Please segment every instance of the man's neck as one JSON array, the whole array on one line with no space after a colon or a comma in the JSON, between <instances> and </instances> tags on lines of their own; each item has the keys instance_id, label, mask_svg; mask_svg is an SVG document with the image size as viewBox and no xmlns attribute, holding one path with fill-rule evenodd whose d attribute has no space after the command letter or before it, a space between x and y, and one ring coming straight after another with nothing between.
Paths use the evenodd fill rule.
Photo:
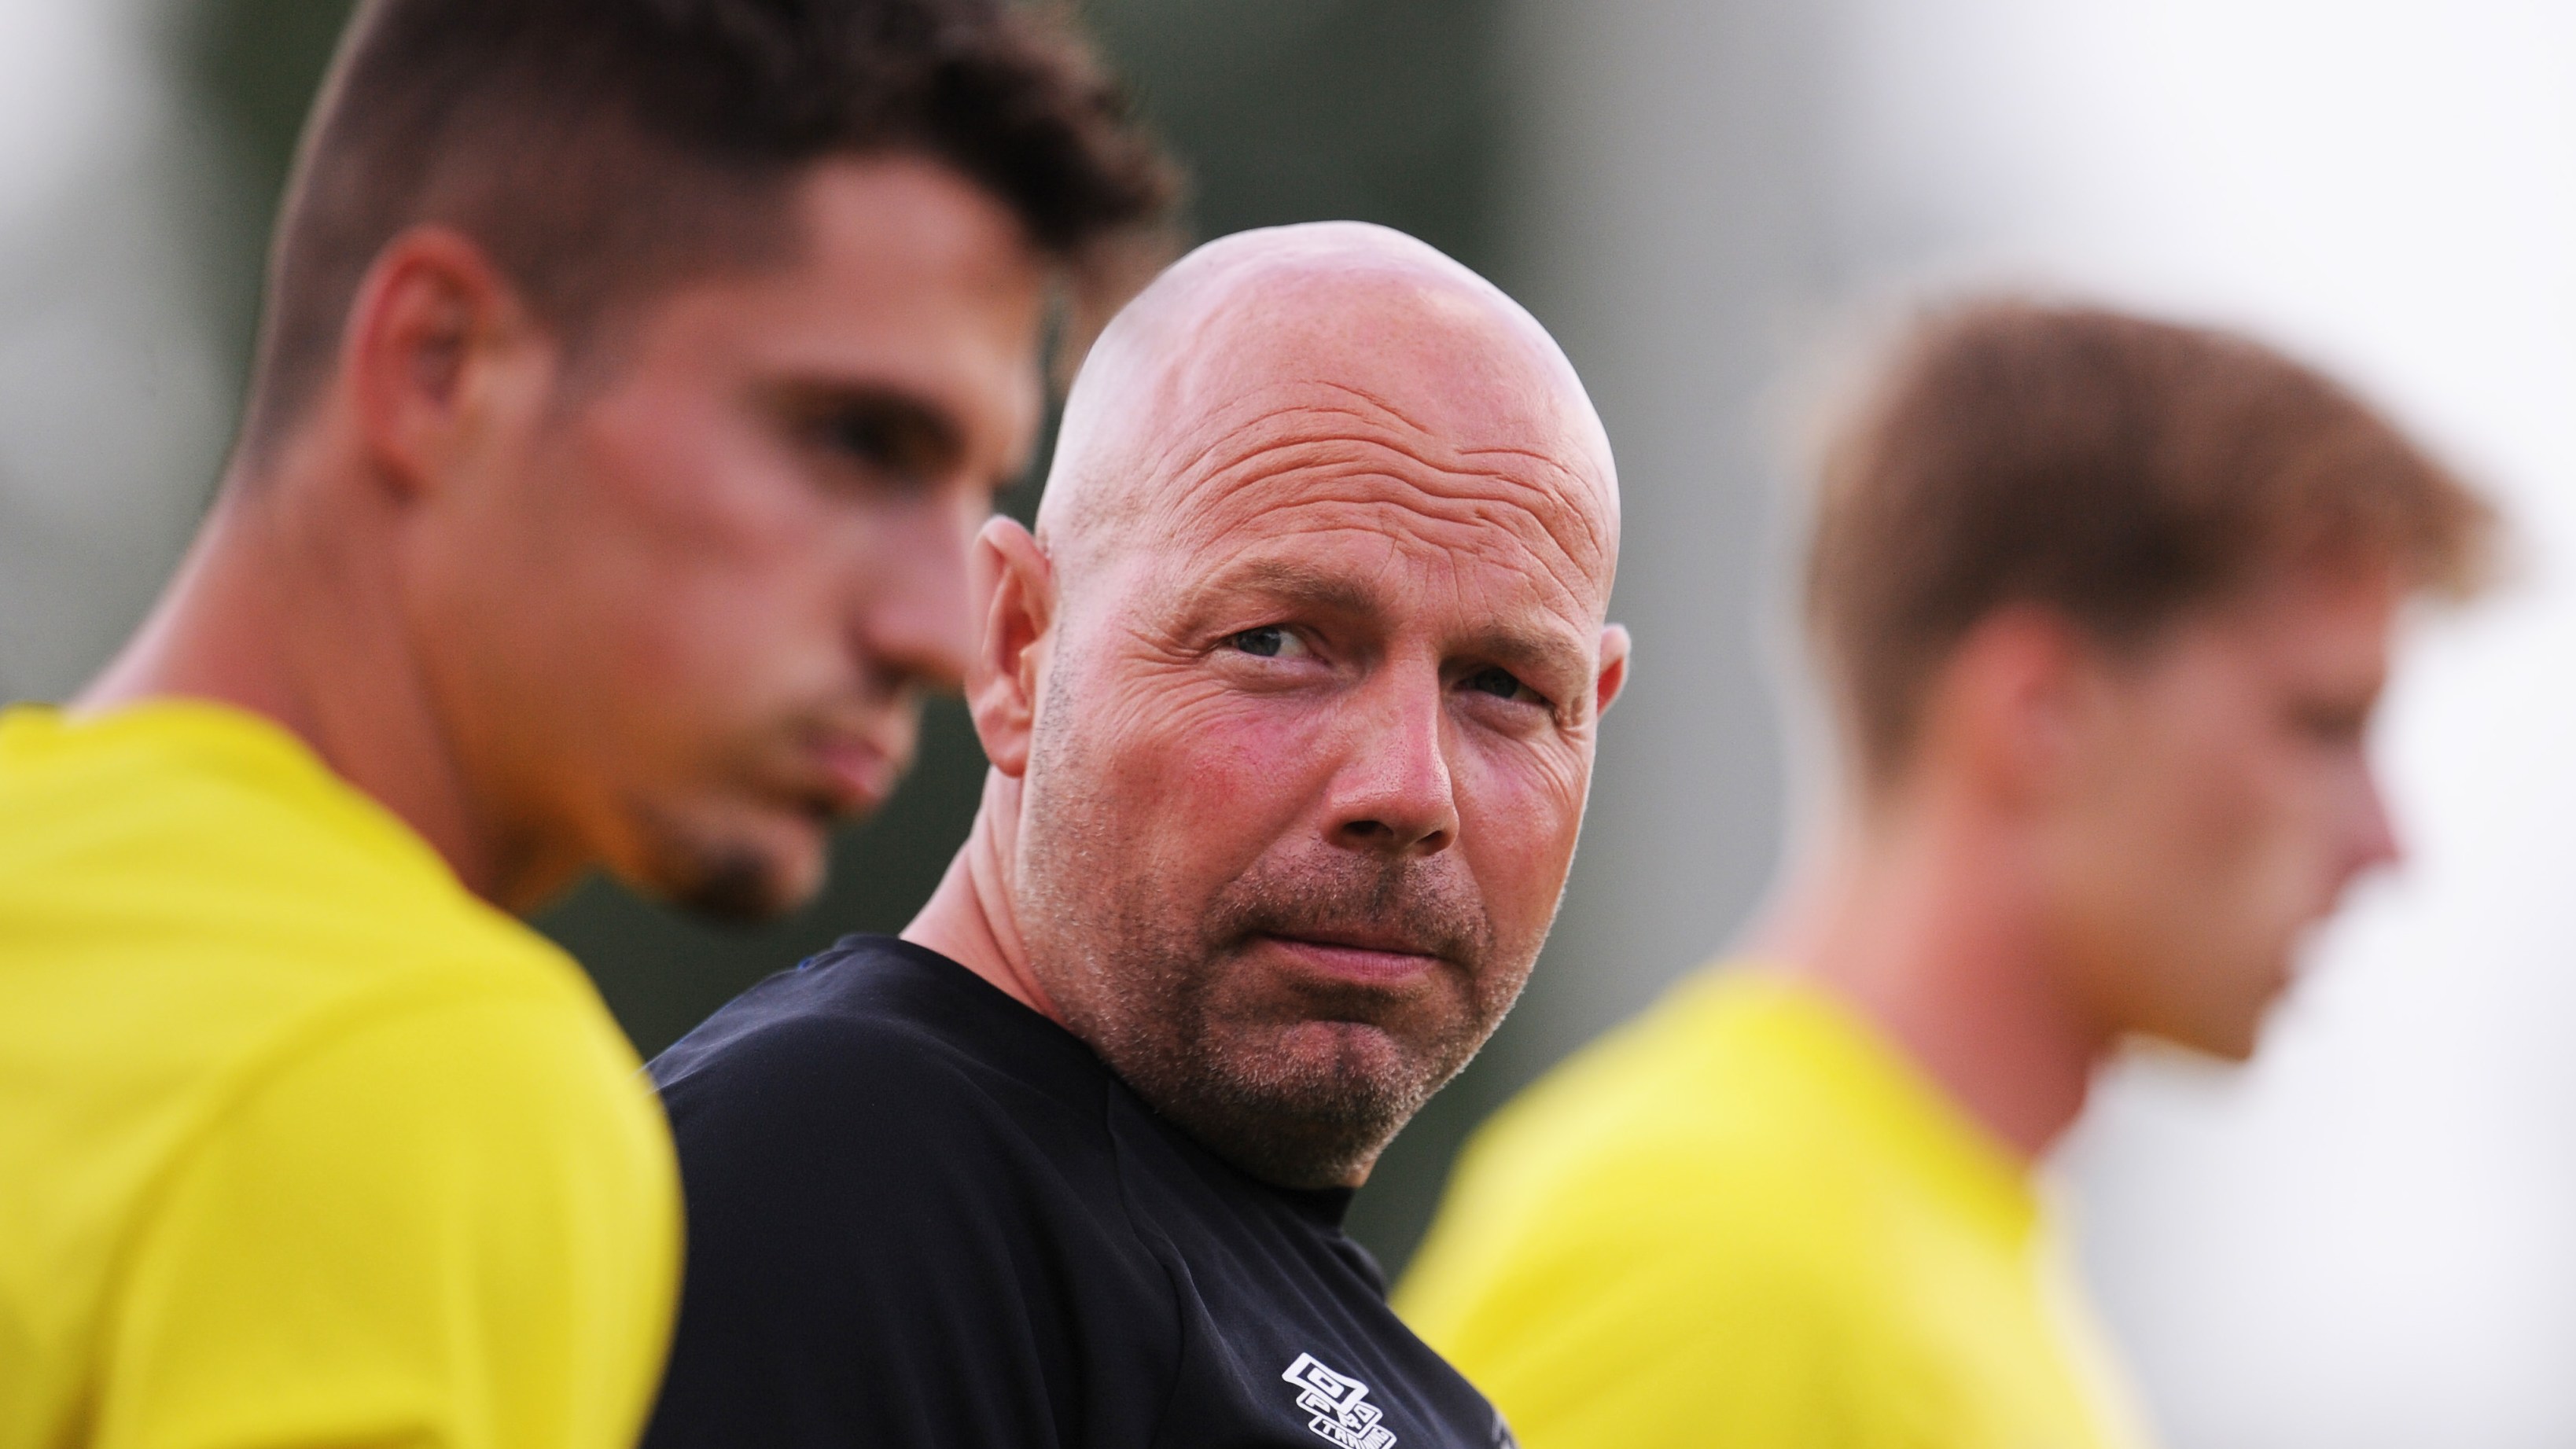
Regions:
<instances>
[{"instance_id":1,"label":"man's neck","mask_svg":"<svg viewBox=\"0 0 2576 1449\"><path fill-rule=\"evenodd\" d=\"M1827 852L1757 947L1854 1005L1973 1117L2028 1160L2044 1155L2081 1114L2092 1075L2114 1042L2067 988L2065 962L2054 959L2012 842L1978 823L1928 811L1858 824Z\"/></svg>"},{"instance_id":2,"label":"man's neck","mask_svg":"<svg viewBox=\"0 0 2576 1449\"><path fill-rule=\"evenodd\" d=\"M526 907L475 811L407 638L394 585L388 520L370 515L381 505L336 496L309 480L281 476L228 482L181 568L143 626L105 670L68 706L76 717L160 699L204 699L263 716L297 736L339 776L380 803L430 843L471 891L508 908Z\"/></svg>"},{"instance_id":3,"label":"man's neck","mask_svg":"<svg viewBox=\"0 0 2576 1449\"><path fill-rule=\"evenodd\" d=\"M1023 782L989 769L984 794L966 844L959 851L930 899L901 934L902 938L953 959L1019 1002L1063 1025L1063 1017L1028 965L1028 954L1012 908L1011 875Z\"/></svg>"}]
</instances>

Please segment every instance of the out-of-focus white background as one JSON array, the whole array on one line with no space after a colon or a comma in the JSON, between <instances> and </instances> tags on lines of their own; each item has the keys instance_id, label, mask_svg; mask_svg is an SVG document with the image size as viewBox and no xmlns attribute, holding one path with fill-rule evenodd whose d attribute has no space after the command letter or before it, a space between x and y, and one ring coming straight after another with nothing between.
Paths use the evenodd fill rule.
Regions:
<instances>
[{"instance_id":1,"label":"out-of-focus white background","mask_svg":"<svg viewBox=\"0 0 2576 1449\"><path fill-rule=\"evenodd\" d=\"M2561 3L2164 0L2151 6L1983 0L1950 4L1873 3L1852 15L1837 218L1881 266L2040 276L2258 328L2352 375L2493 487L2521 534L2520 585L2471 616L2426 624L2389 704L2380 750L2412 859L2318 943L2311 976L2251 1072L2228 1077L2138 1066L2109 1089L2066 1163L2090 1202L2088 1259L2173 1440L2190 1445L2566 1445L2576 1436L2576 1012L2576 848L2576 588L2576 7Z\"/></svg>"},{"instance_id":2,"label":"out-of-focus white background","mask_svg":"<svg viewBox=\"0 0 2576 1449\"><path fill-rule=\"evenodd\" d=\"M50 696L82 677L131 625L183 541L211 476L228 399L198 311L178 213L193 182L147 42L147 14L137 0L0 0L0 696Z\"/></svg>"},{"instance_id":3,"label":"out-of-focus white background","mask_svg":"<svg viewBox=\"0 0 2576 1449\"><path fill-rule=\"evenodd\" d=\"M1839 7L1703 8L1614 0L1550 17L1544 90L1534 301L1573 309L1588 376L1616 412L1647 396L1654 413L1613 431L1635 486L1666 488L1744 438L1742 355L1776 367L1835 308L1961 279L2071 289L2254 328L2351 375L2493 488L2519 532L2518 584L2469 616L2425 621L2390 700L2378 747L2412 858L2327 932L2257 1066L2237 1073L2142 1061L2114 1077L2061 1166L2082 1197L2085 1260L2155 1416L2175 1446L2548 1446L2576 1440L2576 958L2576 750L2576 37L2576 6L2508 0L2160 0L1862 0ZM1694 841L1719 832L1704 809L1654 810L1664 775L1722 774L1694 753L1736 742L1694 725L1734 680L1712 671L1709 695L1647 703L1653 749L1605 761L1603 805L1656 823L1592 842L1628 880L1576 902L1568 926L1607 958L1660 972L1673 951L1625 957L1631 917L1694 898ZM1661 616L1642 632L1640 689L1675 654L1665 590L1716 618L1737 585L1692 569L1736 560L1694 529L1634 529L1627 563ZM1747 105L1777 119L1766 134L1733 117ZM1736 330L1713 339L1691 329L1712 315Z\"/></svg>"},{"instance_id":4,"label":"out-of-focus white background","mask_svg":"<svg viewBox=\"0 0 2576 1449\"><path fill-rule=\"evenodd\" d=\"M2576 917L2576 339L2576 6L2553 0L1371 0L1095 0L1096 16L1202 175L1203 224L1358 211L1317 156L1374 156L1392 178L1478 168L1449 244L1492 272L1564 338L1619 447L1630 523L1618 607L1641 639L1636 686L1611 720L1583 856L1539 981L1495 1048L1403 1144L1361 1217L1389 1257L1408 1250L1455 1135L1503 1093L1721 949L1769 884L1787 824L1778 594L1793 528L1776 386L1852 313L1930 288L1995 281L2074 291L2254 328L2351 376L2493 489L2515 524L2521 568L2507 593L2465 615L2420 622L2379 739L2411 860L2355 897L2251 1070L2140 1062L2115 1075L2060 1167L2081 1198L2084 1257L2165 1439L2180 1449L2541 1449L2576 1437ZM75 686L140 614L206 497L231 419L249 254L224 242L248 184L199 94L175 78L173 0L0 0L0 698L52 698ZM1305 44L1309 95L1209 79ZM256 70L280 5L240 4L231 62ZM620 995L616 951L590 956L648 1050L676 1028ZM1334 69L1331 37L1365 33L1366 76Z\"/></svg>"}]
</instances>

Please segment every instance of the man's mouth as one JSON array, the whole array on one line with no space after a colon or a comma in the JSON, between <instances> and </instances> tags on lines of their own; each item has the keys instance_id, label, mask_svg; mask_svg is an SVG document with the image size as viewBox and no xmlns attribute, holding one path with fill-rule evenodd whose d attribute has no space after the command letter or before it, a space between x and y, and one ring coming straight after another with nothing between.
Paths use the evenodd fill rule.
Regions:
<instances>
[{"instance_id":1,"label":"man's mouth","mask_svg":"<svg viewBox=\"0 0 2576 1449\"><path fill-rule=\"evenodd\" d=\"M1392 987L1409 983L1438 967L1444 958L1418 941L1393 933L1329 930L1264 933L1256 938L1290 960L1301 971L1356 985Z\"/></svg>"},{"instance_id":2,"label":"man's mouth","mask_svg":"<svg viewBox=\"0 0 2576 1449\"><path fill-rule=\"evenodd\" d=\"M809 795L825 813L839 818L869 812L885 803L898 781L900 765L891 755L866 740L847 735L821 735L810 741L807 753L812 766Z\"/></svg>"}]
</instances>

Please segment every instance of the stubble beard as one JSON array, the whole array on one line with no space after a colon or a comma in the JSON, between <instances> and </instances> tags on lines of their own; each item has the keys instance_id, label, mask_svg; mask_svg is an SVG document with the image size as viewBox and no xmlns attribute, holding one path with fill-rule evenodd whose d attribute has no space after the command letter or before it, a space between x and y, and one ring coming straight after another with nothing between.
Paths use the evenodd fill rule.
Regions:
<instances>
[{"instance_id":1,"label":"stubble beard","mask_svg":"<svg viewBox=\"0 0 2576 1449\"><path fill-rule=\"evenodd\" d=\"M1473 1057L1515 1000L1536 954L1536 943L1502 943L1458 861L1395 859L1330 848L1262 860L1202 903L1179 898L1146 853L1121 847L1139 837L1096 813L1097 795L1047 768L1043 748L1028 774L1015 896L1030 963L1068 1026L1150 1105L1218 1155L1259 1179L1289 1188L1329 1188L1357 1182L1400 1128ZM1266 990L1245 959L1260 939L1364 924L1397 931L1440 957L1426 982L1396 991L1353 984Z\"/></svg>"},{"instance_id":2,"label":"stubble beard","mask_svg":"<svg viewBox=\"0 0 2576 1449\"><path fill-rule=\"evenodd\" d=\"M792 869L755 844L698 825L673 812L639 810L647 852L641 870L626 880L639 891L711 924L747 928L771 922L805 904L815 890L795 880Z\"/></svg>"}]
</instances>

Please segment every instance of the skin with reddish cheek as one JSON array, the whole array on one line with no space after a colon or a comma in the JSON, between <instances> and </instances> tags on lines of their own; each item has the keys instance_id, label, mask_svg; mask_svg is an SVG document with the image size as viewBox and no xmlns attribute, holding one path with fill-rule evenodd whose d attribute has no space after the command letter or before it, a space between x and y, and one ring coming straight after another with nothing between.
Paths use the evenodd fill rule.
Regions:
<instances>
[{"instance_id":1,"label":"skin with reddish cheek","mask_svg":"<svg viewBox=\"0 0 2576 1449\"><path fill-rule=\"evenodd\" d=\"M687 704L628 721L593 716L582 726L591 739L629 737L642 754L640 778L757 784L832 814L871 808L890 791L916 733L909 662L897 651L856 647L854 620L893 602L856 592L856 580L899 599L911 587L964 613L962 568L943 578L905 559L961 560L982 517L972 498L935 493L858 509L815 486L798 451L766 432L690 415L686 405L704 392L682 388L674 399L643 396L584 435L598 444L567 476L610 480L620 493L583 510L583 525L597 529L605 519L631 527L625 546L587 548L610 575L578 595L591 606L581 622L602 678L585 696L601 707L641 697ZM834 780L809 757L825 737L854 759L850 780ZM709 488L709 478L734 480L731 488Z\"/></svg>"},{"instance_id":2,"label":"skin with reddish cheek","mask_svg":"<svg viewBox=\"0 0 2576 1449\"><path fill-rule=\"evenodd\" d=\"M1579 826L1592 749L1601 591L1528 502L1571 513L1548 489L1436 471L1408 452L1310 449L1276 473L1229 465L1166 517L1161 547L1136 551L1067 602L1032 780L1021 872L1033 963L1068 1019L1164 1109L1282 1181L1338 1182L1480 1044L1521 988L1552 917ZM1500 633L1548 643L1553 653L1511 657L1528 698L1507 700L1461 686ZM1246 653L1244 636L1276 630L1284 659Z\"/></svg>"},{"instance_id":3,"label":"skin with reddish cheek","mask_svg":"<svg viewBox=\"0 0 2576 1449\"><path fill-rule=\"evenodd\" d=\"M1207 783L1207 804L1243 803L1284 789L1301 760L1316 770L1381 751L1406 729L1409 709L1436 717L1438 755L1460 823L1455 848L1511 915L1526 901L1553 907L1552 894L1529 885L1561 877L1588 783L1594 729L1586 676L1546 681L1559 702L1543 725L1505 731L1460 717L1454 700L1443 704L1440 649L1416 639L1372 640L1374 680L1341 683L1337 707L1320 711L1304 700L1253 693L1226 680L1206 655L1208 638L1241 621L1264 622L1262 599L1245 598L1241 617L1199 622L1197 639L1170 630L1192 607L1178 581L1215 575L1227 561L1255 571L1273 553L1383 588L1429 620L1473 622L1501 617L1581 642L1597 632L1601 600L1575 597L1581 576L1549 534L1511 499L1469 510L1408 480L1382 474L1332 484L1293 474L1230 490L1236 508L1210 510L1187 523L1205 542L1177 558L1127 615L1166 624L1136 640L1143 658L1132 707L1161 741L1129 740L1140 755L1160 744L1185 756L1175 763L1184 778ZM1263 509L1261 499L1281 494L1311 501ZM1304 795L1319 798L1329 782L1300 780Z\"/></svg>"},{"instance_id":4,"label":"skin with reddish cheek","mask_svg":"<svg viewBox=\"0 0 2576 1449\"><path fill-rule=\"evenodd\" d=\"M978 555L984 620L967 695L994 770L972 835L940 889L905 933L1066 1026L1163 1115L1250 1173L1288 1187L1357 1184L1392 1135L1484 1042L1526 979L1562 891L1589 779L1597 717L1626 678L1626 632L1604 623L1617 542L1617 493L1606 439L1568 363L1533 320L1488 284L1421 244L1374 227L1334 222L1242 234L1207 245L1167 271L1102 333L1070 397L1034 536L1003 520L986 526Z\"/></svg>"},{"instance_id":5,"label":"skin with reddish cheek","mask_svg":"<svg viewBox=\"0 0 2576 1449\"><path fill-rule=\"evenodd\" d=\"M730 916L762 916L798 903L819 884L829 823L881 804L913 750L920 691L958 678L972 637L967 560L997 484L1016 470L1036 423L1042 269L1008 213L968 182L921 162L883 160L818 166L802 194L803 253L789 264L685 284L615 331L617 358L565 376L524 443L458 496L428 544L448 554L453 587L424 590L422 633L473 779L502 782L488 813L576 865L592 859L649 891ZM537 863L517 874L561 885L564 872Z\"/></svg>"}]
</instances>

